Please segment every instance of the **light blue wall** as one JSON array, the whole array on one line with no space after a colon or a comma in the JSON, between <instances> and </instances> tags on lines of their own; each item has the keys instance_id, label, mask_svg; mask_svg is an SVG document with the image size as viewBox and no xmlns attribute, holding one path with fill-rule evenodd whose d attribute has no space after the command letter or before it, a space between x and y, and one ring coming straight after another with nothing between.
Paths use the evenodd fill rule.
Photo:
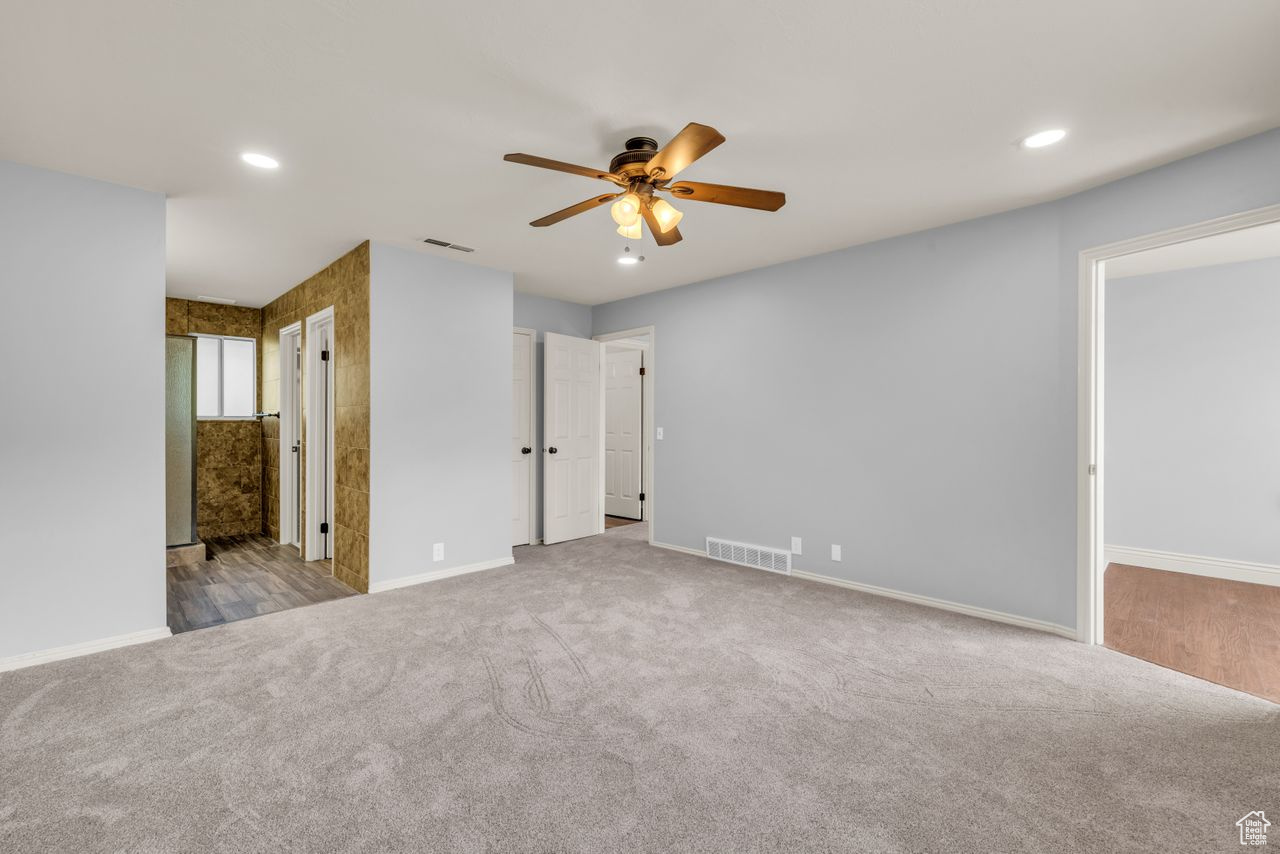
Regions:
<instances>
[{"instance_id":1,"label":"light blue wall","mask_svg":"<svg viewBox=\"0 0 1280 854\"><path fill-rule=\"evenodd\" d=\"M165 201L162 195L0 161L0 387L0 658L165 627L165 522L164 379Z\"/></svg>"},{"instance_id":2,"label":"light blue wall","mask_svg":"<svg viewBox=\"0 0 1280 854\"><path fill-rule=\"evenodd\" d=\"M1280 257L1108 281L1106 298L1105 535L1108 544L1268 564L1280 564Z\"/></svg>"},{"instance_id":3,"label":"light blue wall","mask_svg":"<svg viewBox=\"0 0 1280 854\"><path fill-rule=\"evenodd\" d=\"M534 400L535 412L535 432L533 449L535 486L534 491L534 505L531 509L534 521L534 539L541 539L543 532L542 506L543 498L542 475L545 456L542 452L543 410L544 333L550 332L588 339L592 333L592 309L588 306L516 292L514 296L514 326L536 330Z\"/></svg>"},{"instance_id":4,"label":"light blue wall","mask_svg":"<svg viewBox=\"0 0 1280 854\"><path fill-rule=\"evenodd\" d=\"M513 488L510 463L512 274L450 261L374 242L371 247L370 336L371 409L370 586L407 576L510 557L510 514ZM445 543L445 561L432 562L432 543Z\"/></svg>"},{"instance_id":5,"label":"light blue wall","mask_svg":"<svg viewBox=\"0 0 1280 854\"><path fill-rule=\"evenodd\" d=\"M656 325L655 420L666 432L656 451L654 538L661 542L700 549L707 534L787 548L791 535L804 537L796 568L1074 627L1076 596L1076 442L1078 253L1085 248L1280 202L1280 131L1273 131L1064 199L1065 200L595 307L592 333ZM843 563L829 561L831 543L843 545Z\"/></svg>"}]
</instances>

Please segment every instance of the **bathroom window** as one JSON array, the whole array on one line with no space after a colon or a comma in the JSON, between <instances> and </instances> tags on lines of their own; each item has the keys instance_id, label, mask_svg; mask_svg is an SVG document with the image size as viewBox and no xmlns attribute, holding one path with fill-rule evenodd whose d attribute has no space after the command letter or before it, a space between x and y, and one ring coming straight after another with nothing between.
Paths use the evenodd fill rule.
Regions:
<instances>
[{"instance_id":1,"label":"bathroom window","mask_svg":"<svg viewBox=\"0 0 1280 854\"><path fill-rule=\"evenodd\" d=\"M256 410L256 343L254 339L225 336L199 335L196 339L196 381L197 417L201 419L244 419L253 417Z\"/></svg>"}]
</instances>

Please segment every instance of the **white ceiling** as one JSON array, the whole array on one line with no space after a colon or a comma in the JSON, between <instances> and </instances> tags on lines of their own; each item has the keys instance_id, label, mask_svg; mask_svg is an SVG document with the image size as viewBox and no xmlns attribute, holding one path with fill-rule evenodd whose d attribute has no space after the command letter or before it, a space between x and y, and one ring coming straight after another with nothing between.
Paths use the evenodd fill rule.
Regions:
<instances>
[{"instance_id":1,"label":"white ceiling","mask_svg":"<svg viewBox=\"0 0 1280 854\"><path fill-rule=\"evenodd\" d=\"M1127 255L1106 262L1106 276L1108 280L1162 272L1280 257L1280 222L1277 222L1170 245Z\"/></svg>"},{"instance_id":2,"label":"white ceiling","mask_svg":"<svg viewBox=\"0 0 1280 854\"><path fill-rule=\"evenodd\" d=\"M169 193L169 291L175 296L212 295L260 306L365 238L412 246L456 260L515 271L519 290L594 304L1046 200L1280 125L1280 2L1236 0L1209 8L1203 0L857 0L703 0L699 2L456 2L325 0L114 0L108 4L42 0L7 4L0 34L0 157ZM683 173L683 178L784 190L789 203L776 215L684 201L683 244L659 249L646 238L645 263L628 268L613 263L623 245L603 208L546 229L529 228L527 221L609 189L603 182L506 163L501 155L516 150L603 168L630 134L668 137L690 120L714 125L729 141ZM1037 151L1021 151L1013 143L1028 132L1058 125L1072 129L1064 144ZM253 170L236 159L243 149L270 153L284 164L276 173ZM423 247L427 235L476 247L475 254Z\"/></svg>"}]
</instances>

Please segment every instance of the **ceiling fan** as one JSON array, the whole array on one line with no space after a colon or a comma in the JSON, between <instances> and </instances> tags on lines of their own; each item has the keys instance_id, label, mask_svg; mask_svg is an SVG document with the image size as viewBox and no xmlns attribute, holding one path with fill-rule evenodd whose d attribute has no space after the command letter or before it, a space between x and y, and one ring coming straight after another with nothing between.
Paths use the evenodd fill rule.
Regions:
<instances>
[{"instance_id":1,"label":"ceiling fan","mask_svg":"<svg viewBox=\"0 0 1280 854\"><path fill-rule=\"evenodd\" d=\"M613 158L608 172L522 153L506 154L504 160L608 181L620 189L616 192L594 197L531 222L533 227L545 227L612 202L611 213L621 236L638 240L643 234L641 223L647 224L659 247L670 245L682 240L677 225L684 215L656 193L666 192L677 198L770 211L776 211L785 204L785 194L778 192L715 184L683 181L670 183L678 173L725 141L725 137L712 127L691 122L660 150L654 138L636 137L627 140L624 151Z\"/></svg>"}]
</instances>

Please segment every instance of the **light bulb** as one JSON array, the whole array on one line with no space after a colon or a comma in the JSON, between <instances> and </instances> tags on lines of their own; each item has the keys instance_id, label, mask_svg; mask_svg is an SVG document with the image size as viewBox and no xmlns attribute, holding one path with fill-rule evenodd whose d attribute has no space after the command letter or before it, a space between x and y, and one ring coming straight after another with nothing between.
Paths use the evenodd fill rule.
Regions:
<instances>
[{"instance_id":1,"label":"light bulb","mask_svg":"<svg viewBox=\"0 0 1280 854\"><path fill-rule=\"evenodd\" d=\"M640 198L633 192L628 192L611 205L611 216L619 226L630 227L638 221L640 214Z\"/></svg>"},{"instance_id":2,"label":"light bulb","mask_svg":"<svg viewBox=\"0 0 1280 854\"><path fill-rule=\"evenodd\" d=\"M684 215L663 199L658 199L653 202L652 212L661 232L665 234L675 228Z\"/></svg>"},{"instance_id":3,"label":"light bulb","mask_svg":"<svg viewBox=\"0 0 1280 854\"><path fill-rule=\"evenodd\" d=\"M642 224L638 217L635 222L630 226L619 226L617 230L617 234L629 239L637 240L643 238Z\"/></svg>"}]
</instances>

